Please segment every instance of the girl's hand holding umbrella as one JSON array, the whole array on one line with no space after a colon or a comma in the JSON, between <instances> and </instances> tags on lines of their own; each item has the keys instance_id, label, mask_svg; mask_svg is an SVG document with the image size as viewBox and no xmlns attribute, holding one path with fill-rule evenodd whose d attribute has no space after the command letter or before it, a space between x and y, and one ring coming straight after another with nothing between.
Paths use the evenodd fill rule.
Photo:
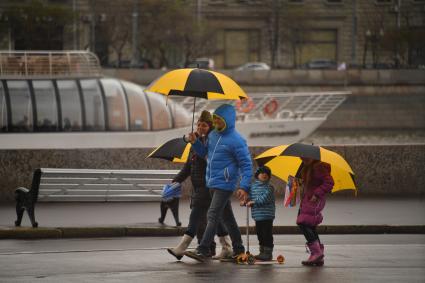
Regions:
<instances>
[{"instance_id":1,"label":"girl's hand holding umbrella","mask_svg":"<svg viewBox=\"0 0 425 283\"><path fill-rule=\"evenodd\" d=\"M197 137L196 133L192 132L184 136L185 141L190 143L192 144L196 141Z\"/></svg>"}]
</instances>

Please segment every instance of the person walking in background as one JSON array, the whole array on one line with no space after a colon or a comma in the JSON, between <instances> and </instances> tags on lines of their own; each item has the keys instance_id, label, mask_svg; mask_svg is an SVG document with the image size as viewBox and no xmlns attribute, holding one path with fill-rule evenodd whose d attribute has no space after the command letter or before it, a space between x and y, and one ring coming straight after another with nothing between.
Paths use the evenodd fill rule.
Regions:
<instances>
[{"instance_id":1,"label":"person walking in background","mask_svg":"<svg viewBox=\"0 0 425 283\"><path fill-rule=\"evenodd\" d=\"M209 135L207 144L203 144L193 133L189 134L189 139L193 147L198 155L207 157L206 184L212 195L212 201L207 216L207 226L203 238L195 251L186 251L185 255L202 262L206 261L210 257L209 248L213 239L219 223L223 223L231 238L232 242L234 258L245 251L242 241L241 234L233 213L230 199L236 189L238 198L245 203L249 192L252 175L252 163L248 147L244 138L235 130L236 116L236 111L232 105L225 104L218 107L214 112L213 119L215 128ZM240 179L239 189L236 187Z\"/></svg>"},{"instance_id":2,"label":"person walking in background","mask_svg":"<svg viewBox=\"0 0 425 283\"><path fill-rule=\"evenodd\" d=\"M297 218L297 224L307 240L306 244L311 254L307 260L302 262L303 265L316 265L320 266L324 264L324 247L319 238L316 228L322 221L323 217L321 213L324 208L326 201L326 194L330 192L334 185L334 181L331 175L331 168L329 164L319 161L307 158L301 158L303 162L303 166L300 173L301 178L304 190Z\"/></svg>"},{"instance_id":3,"label":"person walking in background","mask_svg":"<svg viewBox=\"0 0 425 283\"><path fill-rule=\"evenodd\" d=\"M205 159L197 154L192 148L188 159L184 166L177 175L173 178L173 182L182 183L190 176L193 188L192 192L190 205L191 211L189 218L189 223L187 229L180 242L176 247L167 249L167 251L179 260L183 257L184 253L196 234L199 244L206 228L206 215L211 202L211 197L205 182L205 175L207 163ZM196 135L199 139L201 143L206 144L208 135L213 127L212 117L210 112L204 110L201 114L197 122L197 126ZM217 231L222 248L221 252L217 257L224 257L232 255L230 239L224 228L220 225ZM216 244L213 240L210 247L210 254L215 256L215 248Z\"/></svg>"},{"instance_id":4,"label":"person walking in background","mask_svg":"<svg viewBox=\"0 0 425 283\"><path fill-rule=\"evenodd\" d=\"M273 256L273 250L274 246L273 239L273 223L275 216L275 199L273 186L270 185L271 172L270 168L266 166L260 166L255 173L255 180L251 186L249 201L245 204L252 209L252 217L255 221L257 237L258 237L260 253L254 257L257 259L264 261L272 260Z\"/></svg>"}]
</instances>

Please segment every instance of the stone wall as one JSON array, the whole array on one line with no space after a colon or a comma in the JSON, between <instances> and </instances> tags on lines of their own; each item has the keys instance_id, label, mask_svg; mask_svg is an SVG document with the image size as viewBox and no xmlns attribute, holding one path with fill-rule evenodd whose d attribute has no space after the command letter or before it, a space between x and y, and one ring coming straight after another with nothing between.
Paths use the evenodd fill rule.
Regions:
<instances>
[{"instance_id":1,"label":"stone wall","mask_svg":"<svg viewBox=\"0 0 425 283\"><path fill-rule=\"evenodd\" d=\"M400 69L379 70L359 69L349 69L345 71L329 70L286 69L275 69L268 71L239 71L237 70L216 70L227 75L234 79L237 83L244 87L252 87L277 86L281 87L298 86L337 86L341 87L364 86L372 87L377 86L425 86L425 70L417 69L404 70ZM169 70L149 69L103 69L102 72L107 76L113 77L134 82L141 85L147 85Z\"/></svg>"},{"instance_id":2,"label":"stone wall","mask_svg":"<svg viewBox=\"0 0 425 283\"><path fill-rule=\"evenodd\" d=\"M114 169L179 169L182 165L156 159L145 159L151 149L72 149L70 150L0 150L0 202L13 201L13 192L19 186L30 186L33 170L40 167L67 168ZM358 196L386 195L409 196L425 196L425 176L424 172L425 156L425 144L419 145L357 146L332 146L328 148L342 154L351 165L356 175L356 180L359 191ZM278 195L282 195L284 186L282 182L273 180ZM253 156L257 155L267 148L250 148ZM184 189L186 196L191 186L186 182Z\"/></svg>"},{"instance_id":3,"label":"stone wall","mask_svg":"<svg viewBox=\"0 0 425 283\"><path fill-rule=\"evenodd\" d=\"M328 117L326 121L318 129L357 130L373 130L379 133L379 130L393 130L396 134L396 131L414 130L415 131L425 131L425 92L422 94L398 95L389 94L383 95L354 95L348 96L346 100L332 113Z\"/></svg>"}]
</instances>

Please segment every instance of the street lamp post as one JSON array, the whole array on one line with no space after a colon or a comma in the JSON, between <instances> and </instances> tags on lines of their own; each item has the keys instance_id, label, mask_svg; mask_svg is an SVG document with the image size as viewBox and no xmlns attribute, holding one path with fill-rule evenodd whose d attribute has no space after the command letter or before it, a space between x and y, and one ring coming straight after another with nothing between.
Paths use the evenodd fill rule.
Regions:
<instances>
[{"instance_id":1,"label":"street lamp post","mask_svg":"<svg viewBox=\"0 0 425 283\"><path fill-rule=\"evenodd\" d=\"M76 12L77 8L76 4L76 0L73 0L72 4L73 12L73 49L75 50L79 49L77 47L77 27Z\"/></svg>"},{"instance_id":2,"label":"street lamp post","mask_svg":"<svg viewBox=\"0 0 425 283\"><path fill-rule=\"evenodd\" d=\"M379 58L379 44L381 40L381 39L384 35L384 32L382 28L380 28L379 31L372 31L368 29L366 30L365 35L365 43L364 50L363 63L363 67L367 66L366 65L366 61L368 52L368 48L369 44L370 44L372 56L372 62L374 69L375 67L376 69Z\"/></svg>"},{"instance_id":3,"label":"street lamp post","mask_svg":"<svg viewBox=\"0 0 425 283\"><path fill-rule=\"evenodd\" d=\"M134 0L134 3L132 17L132 60L131 65L136 66L139 60L138 47L138 19L139 15L138 10L139 9L138 0Z\"/></svg>"}]
</instances>

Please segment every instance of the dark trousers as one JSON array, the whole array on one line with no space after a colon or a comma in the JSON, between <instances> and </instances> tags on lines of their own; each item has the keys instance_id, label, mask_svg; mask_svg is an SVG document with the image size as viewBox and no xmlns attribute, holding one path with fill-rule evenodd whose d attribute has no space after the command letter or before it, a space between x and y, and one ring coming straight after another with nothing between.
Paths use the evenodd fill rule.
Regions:
<instances>
[{"instance_id":1,"label":"dark trousers","mask_svg":"<svg viewBox=\"0 0 425 283\"><path fill-rule=\"evenodd\" d=\"M193 238L196 235L198 239L198 245L201 240L206 229L207 223L207 212L210 207L204 206L192 206L191 211L189 218L189 223L187 229L185 233L186 234ZM222 237L228 235L228 234L223 225L219 224L217 228L217 236Z\"/></svg>"},{"instance_id":2,"label":"dark trousers","mask_svg":"<svg viewBox=\"0 0 425 283\"><path fill-rule=\"evenodd\" d=\"M298 225L301 231L305 237L308 243L311 243L317 240L320 242L319 236L316 230L316 226L310 226L299 224L301 225Z\"/></svg>"},{"instance_id":3,"label":"dark trousers","mask_svg":"<svg viewBox=\"0 0 425 283\"><path fill-rule=\"evenodd\" d=\"M268 220L256 221L256 231L260 247L261 246L273 248L274 247L273 238L273 231L272 233L273 225L273 219Z\"/></svg>"},{"instance_id":4,"label":"dark trousers","mask_svg":"<svg viewBox=\"0 0 425 283\"><path fill-rule=\"evenodd\" d=\"M179 198L174 198L170 201L161 201L160 206L161 215L160 218L161 221L159 222L163 222L166 216L166 215L168 208L171 210L175 220L177 226L180 226L179 215Z\"/></svg>"},{"instance_id":5,"label":"dark trousers","mask_svg":"<svg viewBox=\"0 0 425 283\"><path fill-rule=\"evenodd\" d=\"M232 241L233 249L234 254L239 254L245 252L245 249L242 243L241 234L233 213L230 200L233 192L210 188L210 192L212 195L212 200L207 215L207 226L200 244L198 245L197 250L204 255L208 255L209 248L217 232L218 226L219 225L223 224L225 229L229 234Z\"/></svg>"},{"instance_id":6,"label":"dark trousers","mask_svg":"<svg viewBox=\"0 0 425 283\"><path fill-rule=\"evenodd\" d=\"M190 213L188 226L185 234L193 238L196 236L198 240L198 244L200 244L206 229L207 223L207 216L208 206L195 205L191 207L191 213ZM217 228L217 235L220 237L228 235L227 231L225 229L222 224L219 224ZM213 256L215 255L216 245L214 239L211 243L210 250L211 255Z\"/></svg>"}]
</instances>

